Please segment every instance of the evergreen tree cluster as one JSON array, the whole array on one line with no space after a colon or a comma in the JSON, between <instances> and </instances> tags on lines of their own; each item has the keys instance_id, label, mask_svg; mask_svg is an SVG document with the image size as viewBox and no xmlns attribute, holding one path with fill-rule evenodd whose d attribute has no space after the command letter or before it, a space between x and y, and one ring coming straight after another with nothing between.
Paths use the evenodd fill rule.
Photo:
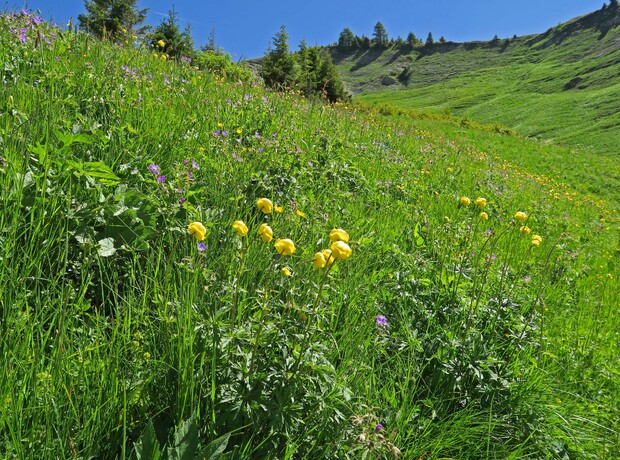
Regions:
<instances>
[{"instance_id":1,"label":"evergreen tree cluster","mask_svg":"<svg viewBox=\"0 0 620 460\"><path fill-rule=\"evenodd\" d=\"M431 46L436 43L430 31L425 42L418 38L413 32L409 32L405 39L399 36L390 38L384 25L379 20L374 27L371 39L365 35L357 36L347 26L340 34L336 46L340 51L348 51L360 49L365 50L372 47L379 48L395 47L412 49L416 47ZM441 37L438 43L448 43L445 38Z\"/></svg>"},{"instance_id":2,"label":"evergreen tree cluster","mask_svg":"<svg viewBox=\"0 0 620 460\"><path fill-rule=\"evenodd\" d=\"M319 47L308 47L306 43L302 41L298 52L293 53L289 50L288 35L283 25L273 38L273 46L262 60L260 74L267 85L275 88L292 89L297 89L307 96L321 96L332 102L349 99L349 95L335 66L328 51Z\"/></svg>"}]
</instances>

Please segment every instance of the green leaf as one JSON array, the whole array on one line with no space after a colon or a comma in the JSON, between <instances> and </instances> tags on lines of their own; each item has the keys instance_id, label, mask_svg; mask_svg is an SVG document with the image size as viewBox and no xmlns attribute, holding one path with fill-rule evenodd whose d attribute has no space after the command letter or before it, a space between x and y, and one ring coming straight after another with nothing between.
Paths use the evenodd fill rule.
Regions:
<instances>
[{"instance_id":1,"label":"green leaf","mask_svg":"<svg viewBox=\"0 0 620 460\"><path fill-rule=\"evenodd\" d=\"M152 421L149 421L147 426L136 443L134 447L137 460L157 460L161 459L161 450L157 439Z\"/></svg>"},{"instance_id":2,"label":"green leaf","mask_svg":"<svg viewBox=\"0 0 620 460\"><path fill-rule=\"evenodd\" d=\"M217 460L221 458L227 446L230 437L230 433L228 433L214 440L206 447L201 456L203 458L206 460Z\"/></svg>"},{"instance_id":3,"label":"green leaf","mask_svg":"<svg viewBox=\"0 0 620 460\"><path fill-rule=\"evenodd\" d=\"M195 420L195 416L192 416L179 427L175 432L175 446L167 448L168 460L194 460L196 452L198 448L198 429Z\"/></svg>"},{"instance_id":4,"label":"green leaf","mask_svg":"<svg viewBox=\"0 0 620 460\"><path fill-rule=\"evenodd\" d=\"M105 185L110 186L117 186L120 182L120 178L114 174L110 167L102 162L87 162L82 164L82 170L81 174L95 179Z\"/></svg>"}]
</instances>

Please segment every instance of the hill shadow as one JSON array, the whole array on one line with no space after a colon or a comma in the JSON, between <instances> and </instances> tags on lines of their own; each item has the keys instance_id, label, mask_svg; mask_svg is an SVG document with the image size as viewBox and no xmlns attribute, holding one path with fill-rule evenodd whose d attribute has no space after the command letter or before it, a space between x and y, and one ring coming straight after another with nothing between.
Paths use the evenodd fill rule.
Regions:
<instances>
[{"instance_id":1,"label":"hill shadow","mask_svg":"<svg viewBox=\"0 0 620 460\"><path fill-rule=\"evenodd\" d=\"M367 66L376 60L383 53L384 49L377 50L372 48L368 50L358 58L356 56L357 62L351 67L350 71L355 71Z\"/></svg>"}]
</instances>

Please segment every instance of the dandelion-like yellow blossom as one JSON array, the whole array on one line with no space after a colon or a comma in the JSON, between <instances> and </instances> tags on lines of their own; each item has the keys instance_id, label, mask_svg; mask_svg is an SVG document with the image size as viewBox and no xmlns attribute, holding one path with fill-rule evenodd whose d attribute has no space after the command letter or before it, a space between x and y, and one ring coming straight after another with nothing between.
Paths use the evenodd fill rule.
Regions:
<instances>
[{"instance_id":1,"label":"dandelion-like yellow blossom","mask_svg":"<svg viewBox=\"0 0 620 460\"><path fill-rule=\"evenodd\" d=\"M471 199L466 196L462 196L459 201L460 201L460 204L466 207L470 205L471 203Z\"/></svg>"},{"instance_id":2,"label":"dandelion-like yellow blossom","mask_svg":"<svg viewBox=\"0 0 620 460\"><path fill-rule=\"evenodd\" d=\"M489 217L487 213L483 211L479 215L480 219L485 220L485 221L489 219Z\"/></svg>"},{"instance_id":3,"label":"dandelion-like yellow blossom","mask_svg":"<svg viewBox=\"0 0 620 460\"><path fill-rule=\"evenodd\" d=\"M261 198L257 200L257 205L260 210L265 214L269 214L272 213L273 209L273 204L270 199L265 198Z\"/></svg>"},{"instance_id":4,"label":"dandelion-like yellow blossom","mask_svg":"<svg viewBox=\"0 0 620 460\"><path fill-rule=\"evenodd\" d=\"M342 241L336 241L331 245L332 255L335 259L340 259L342 260L347 259L352 255L352 251L348 244Z\"/></svg>"},{"instance_id":5,"label":"dandelion-like yellow blossom","mask_svg":"<svg viewBox=\"0 0 620 460\"><path fill-rule=\"evenodd\" d=\"M217 125L220 129L221 128L225 125L221 122L218 122Z\"/></svg>"},{"instance_id":6,"label":"dandelion-like yellow blossom","mask_svg":"<svg viewBox=\"0 0 620 460\"><path fill-rule=\"evenodd\" d=\"M325 249L321 251L326 260L327 264L330 265L334 263L335 259L333 256L332 251L331 249Z\"/></svg>"},{"instance_id":7,"label":"dandelion-like yellow blossom","mask_svg":"<svg viewBox=\"0 0 620 460\"><path fill-rule=\"evenodd\" d=\"M160 60L164 62L167 61L168 57L166 54L162 54L160 57Z\"/></svg>"},{"instance_id":8,"label":"dandelion-like yellow blossom","mask_svg":"<svg viewBox=\"0 0 620 460\"><path fill-rule=\"evenodd\" d=\"M483 208L486 206L487 202L487 200L486 199L482 197L478 197L477 199L476 197L475 203L478 207Z\"/></svg>"},{"instance_id":9,"label":"dandelion-like yellow blossom","mask_svg":"<svg viewBox=\"0 0 620 460\"><path fill-rule=\"evenodd\" d=\"M200 222L193 222L188 225L188 232L193 235L198 241L202 241L205 239L206 233L206 229L204 225Z\"/></svg>"},{"instance_id":10,"label":"dandelion-like yellow blossom","mask_svg":"<svg viewBox=\"0 0 620 460\"><path fill-rule=\"evenodd\" d=\"M294 212L298 215L297 216L301 217L305 217L305 213L298 209Z\"/></svg>"},{"instance_id":11,"label":"dandelion-like yellow blossom","mask_svg":"<svg viewBox=\"0 0 620 460\"><path fill-rule=\"evenodd\" d=\"M282 255L288 256L295 252L296 248L292 240L288 239L278 239L274 245L277 251Z\"/></svg>"},{"instance_id":12,"label":"dandelion-like yellow blossom","mask_svg":"<svg viewBox=\"0 0 620 460\"><path fill-rule=\"evenodd\" d=\"M533 235L532 236L532 240L531 244L536 247L539 247L543 240L544 239L540 236L535 234Z\"/></svg>"},{"instance_id":13,"label":"dandelion-like yellow blossom","mask_svg":"<svg viewBox=\"0 0 620 460\"><path fill-rule=\"evenodd\" d=\"M283 213L284 209L282 206L275 206L274 208L275 212L279 213Z\"/></svg>"},{"instance_id":14,"label":"dandelion-like yellow blossom","mask_svg":"<svg viewBox=\"0 0 620 460\"><path fill-rule=\"evenodd\" d=\"M248 228L244 222L239 220L234 222L232 226L239 236L246 236L248 232Z\"/></svg>"},{"instance_id":15,"label":"dandelion-like yellow blossom","mask_svg":"<svg viewBox=\"0 0 620 460\"><path fill-rule=\"evenodd\" d=\"M519 211L515 213L514 218L519 221L523 222L527 220L528 216L523 212Z\"/></svg>"},{"instance_id":16,"label":"dandelion-like yellow blossom","mask_svg":"<svg viewBox=\"0 0 620 460\"><path fill-rule=\"evenodd\" d=\"M239 127L236 131L236 132L238 135L242 134L242 129L240 128Z\"/></svg>"},{"instance_id":17,"label":"dandelion-like yellow blossom","mask_svg":"<svg viewBox=\"0 0 620 460\"><path fill-rule=\"evenodd\" d=\"M163 48L165 47L165 43L164 41L160 39L157 43L159 46L159 47Z\"/></svg>"},{"instance_id":18,"label":"dandelion-like yellow blossom","mask_svg":"<svg viewBox=\"0 0 620 460\"><path fill-rule=\"evenodd\" d=\"M264 223L259 226L258 233L261 238L264 242L268 242L272 241L273 235L273 230L265 223Z\"/></svg>"},{"instance_id":19,"label":"dandelion-like yellow blossom","mask_svg":"<svg viewBox=\"0 0 620 460\"><path fill-rule=\"evenodd\" d=\"M318 252L314 254L313 264L315 269L317 269L325 267L327 263L327 261L323 253L322 252Z\"/></svg>"},{"instance_id":20,"label":"dandelion-like yellow blossom","mask_svg":"<svg viewBox=\"0 0 620 460\"><path fill-rule=\"evenodd\" d=\"M290 277L292 274L291 270L287 267L286 266L282 268L281 271L285 277Z\"/></svg>"},{"instance_id":21,"label":"dandelion-like yellow blossom","mask_svg":"<svg viewBox=\"0 0 620 460\"><path fill-rule=\"evenodd\" d=\"M530 234L531 230L528 226L521 226L519 230L521 234L526 235L526 236Z\"/></svg>"},{"instance_id":22,"label":"dandelion-like yellow blossom","mask_svg":"<svg viewBox=\"0 0 620 460\"><path fill-rule=\"evenodd\" d=\"M349 235L345 230L337 228L333 228L330 233L330 237L331 241L342 241L346 243L349 241Z\"/></svg>"}]
</instances>

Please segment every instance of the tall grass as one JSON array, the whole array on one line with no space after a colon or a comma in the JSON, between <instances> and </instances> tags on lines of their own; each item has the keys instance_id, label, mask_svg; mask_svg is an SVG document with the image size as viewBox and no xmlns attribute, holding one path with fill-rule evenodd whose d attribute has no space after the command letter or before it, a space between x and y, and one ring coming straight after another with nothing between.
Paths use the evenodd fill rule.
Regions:
<instances>
[{"instance_id":1,"label":"tall grass","mask_svg":"<svg viewBox=\"0 0 620 460\"><path fill-rule=\"evenodd\" d=\"M31 14L3 15L2 44L1 187L0 282L2 322L0 392L0 452L7 458L550 458L559 457L612 458L619 447L617 359L617 220L606 204L575 195L570 185L525 172L505 159L433 125L300 98L297 94L271 94L254 82L229 80L225 74L199 71L186 63L157 61L148 50L100 42L41 24ZM329 232L336 227L348 231L351 256L315 269L314 255L333 246ZM290 256L279 253L277 239L291 239L296 249ZM273 228L273 241L264 241L257 232L262 223ZM268 198L275 208L266 214L256 206L259 199ZM205 226L198 239L187 231L193 221ZM232 226L242 220L250 231L240 235ZM20 27L29 28L26 43L18 37ZM531 243L533 233L543 237L540 246Z\"/></svg>"}]
</instances>

